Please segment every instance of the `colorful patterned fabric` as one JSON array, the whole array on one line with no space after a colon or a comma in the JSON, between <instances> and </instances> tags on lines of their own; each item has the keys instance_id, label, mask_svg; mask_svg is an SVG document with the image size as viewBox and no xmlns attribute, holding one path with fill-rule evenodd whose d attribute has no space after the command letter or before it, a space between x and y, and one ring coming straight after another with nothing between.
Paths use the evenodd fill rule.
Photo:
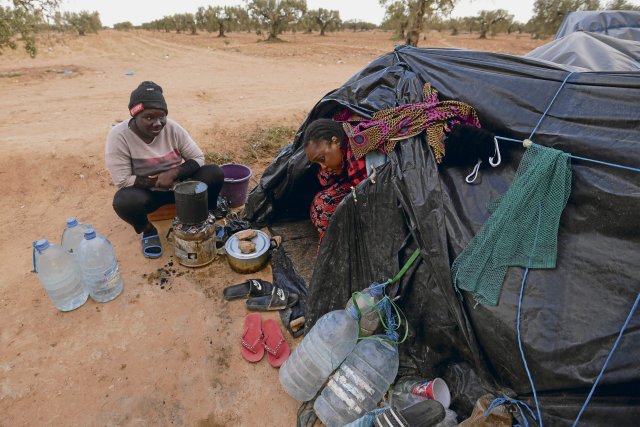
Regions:
<instances>
[{"instance_id":1,"label":"colorful patterned fabric","mask_svg":"<svg viewBox=\"0 0 640 427\"><path fill-rule=\"evenodd\" d=\"M321 185L326 188L317 193L313 200L310 211L311 220L313 224L317 229L321 240L328 225L329 220L342 200L351 192L351 187L356 185L367 178L366 164L364 158L356 158L348 143L343 143L343 165L342 172L338 175L334 174L330 174L322 170L318 172L318 179Z\"/></svg>"},{"instance_id":2,"label":"colorful patterned fabric","mask_svg":"<svg viewBox=\"0 0 640 427\"><path fill-rule=\"evenodd\" d=\"M437 162L440 163L445 153L443 141L444 133L450 131L451 127L457 124L462 124L480 127L480 123L475 110L469 105L459 101L438 101L438 92L427 82L423 88L423 103L410 104L380 111L374 114L372 120L364 121L361 117L341 112L334 116L335 120L343 121L343 126L349 140L350 147L356 158L361 158L368 152L377 151L389 154L393 151L397 141L414 136L426 129L427 135L427 141L434 153Z\"/></svg>"}]
</instances>

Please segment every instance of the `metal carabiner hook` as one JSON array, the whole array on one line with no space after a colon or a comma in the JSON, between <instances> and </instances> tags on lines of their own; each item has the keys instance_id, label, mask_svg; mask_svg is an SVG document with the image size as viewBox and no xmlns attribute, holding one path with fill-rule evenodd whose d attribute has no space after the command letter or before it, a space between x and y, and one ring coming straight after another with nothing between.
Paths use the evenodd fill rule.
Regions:
<instances>
[{"instance_id":1,"label":"metal carabiner hook","mask_svg":"<svg viewBox=\"0 0 640 427\"><path fill-rule=\"evenodd\" d=\"M494 137L494 143L495 149L494 156L490 157L489 158L489 162L492 167L497 167L501 162L501 154L499 148L498 142L496 137ZM497 155L497 160L494 164L493 160Z\"/></svg>"},{"instance_id":2,"label":"metal carabiner hook","mask_svg":"<svg viewBox=\"0 0 640 427\"><path fill-rule=\"evenodd\" d=\"M465 179L465 181L469 184L470 184L474 183L477 178L479 174L479 168L482 162L482 160L478 160L472 171Z\"/></svg>"}]
</instances>

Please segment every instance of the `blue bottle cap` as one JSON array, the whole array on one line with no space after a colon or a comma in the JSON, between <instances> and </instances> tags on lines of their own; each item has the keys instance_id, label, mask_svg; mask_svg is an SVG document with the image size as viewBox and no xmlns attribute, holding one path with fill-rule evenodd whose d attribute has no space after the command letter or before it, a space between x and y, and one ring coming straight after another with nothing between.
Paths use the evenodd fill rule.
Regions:
<instances>
[{"instance_id":1,"label":"blue bottle cap","mask_svg":"<svg viewBox=\"0 0 640 427\"><path fill-rule=\"evenodd\" d=\"M41 240L37 240L34 244L34 248L38 251L41 252L48 248L49 248L50 244L47 239L39 239Z\"/></svg>"},{"instance_id":2,"label":"blue bottle cap","mask_svg":"<svg viewBox=\"0 0 640 427\"><path fill-rule=\"evenodd\" d=\"M74 217L69 217L66 222L68 228L70 228L74 227L78 225L78 222L76 218Z\"/></svg>"},{"instance_id":3,"label":"blue bottle cap","mask_svg":"<svg viewBox=\"0 0 640 427\"><path fill-rule=\"evenodd\" d=\"M96 233L92 226L90 226L85 230L84 235L84 239L89 240L93 239L96 237Z\"/></svg>"}]
</instances>

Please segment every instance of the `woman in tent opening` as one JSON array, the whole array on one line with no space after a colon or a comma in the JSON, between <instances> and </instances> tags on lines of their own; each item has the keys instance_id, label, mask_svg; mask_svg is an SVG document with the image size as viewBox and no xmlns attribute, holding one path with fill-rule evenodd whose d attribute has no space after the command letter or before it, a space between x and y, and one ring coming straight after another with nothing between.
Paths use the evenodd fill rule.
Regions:
<instances>
[{"instance_id":1,"label":"woman in tent opening","mask_svg":"<svg viewBox=\"0 0 640 427\"><path fill-rule=\"evenodd\" d=\"M303 146L307 157L311 162L319 165L318 179L323 189L316 194L311 205L310 212L311 221L318 231L321 242L328 225L329 220L335 211L338 205L351 190L351 188L367 178L366 166L364 157L356 158L348 143L342 124L330 119L318 119L310 124L305 131L303 139Z\"/></svg>"},{"instance_id":2,"label":"woman in tent opening","mask_svg":"<svg viewBox=\"0 0 640 427\"><path fill-rule=\"evenodd\" d=\"M322 240L330 219L340 202L350 193L351 189L367 178L367 161L377 156L372 163L381 165L380 158L391 153L397 141L417 135L426 130L426 139L438 164L442 162L450 166L475 166L472 173L467 177L467 182L472 183L482 163L497 166L501 161L493 162L494 158L500 158L498 145L492 133L480 128L480 122L474 109L465 103L457 101L438 101L437 92L427 83L424 88L424 102L397 107L377 112L370 121L345 110L335 116L338 121L323 118L313 121L306 129L303 138L303 147L308 160L320 166L317 176L322 188L314 197L310 209L310 217ZM445 145L448 153L445 158Z\"/></svg>"}]
</instances>

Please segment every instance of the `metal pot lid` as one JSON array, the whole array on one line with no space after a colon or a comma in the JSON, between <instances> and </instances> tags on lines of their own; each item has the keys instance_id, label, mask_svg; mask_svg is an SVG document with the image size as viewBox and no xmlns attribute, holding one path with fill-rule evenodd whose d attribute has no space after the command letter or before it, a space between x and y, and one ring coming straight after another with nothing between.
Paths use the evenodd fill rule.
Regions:
<instances>
[{"instance_id":1,"label":"metal pot lid","mask_svg":"<svg viewBox=\"0 0 640 427\"><path fill-rule=\"evenodd\" d=\"M237 259L254 259L260 257L270 249L270 238L263 232L259 230L254 230L257 232L257 236L250 240L257 246L255 252L247 254L242 253L239 248L239 240L235 234L228 239L225 244L225 250L227 254Z\"/></svg>"}]
</instances>

